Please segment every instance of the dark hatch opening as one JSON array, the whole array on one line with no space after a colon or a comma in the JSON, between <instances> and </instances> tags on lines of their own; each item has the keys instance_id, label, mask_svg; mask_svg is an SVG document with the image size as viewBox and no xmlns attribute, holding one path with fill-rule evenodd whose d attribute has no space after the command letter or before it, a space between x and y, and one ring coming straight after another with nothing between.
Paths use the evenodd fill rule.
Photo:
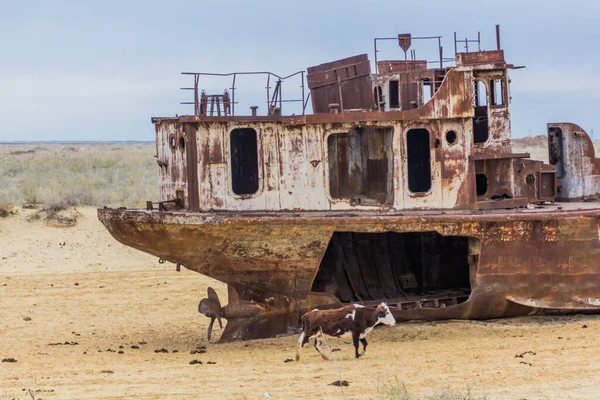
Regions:
<instances>
[{"instance_id":1,"label":"dark hatch opening","mask_svg":"<svg viewBox=\"0 0 600 400\"><path fill-rule=\"evenodd\" d=\"M483 143L487 141L489 137L488 105L488 96L486 84L480 80L474 80L474 107L473 130L474 143Z\"/></svg>"},{"instance_id":2,"label":"dark hatch opening","mask_svg":"<svg viewBox=\"0 0 600 400\"><path fill-rule=\"evenodd\" d=\"M418 129L412 129L407 132L407 160L408 186L409 190L414 193L421 193L429 191L432 183L431 176L430 141L429 130L420 128Z\"/></svg>"},{"instance_id":3,"label":"dark hatch opening","mask_svg":"<svg viewBox=\"0 0 600 400\"><path fill-rule=\"evenodd\" d=\"M259 185L257 135L256 131L251 128L236 128L231 131L230 138L231 172L232 189L235 194L240 195L254 194L258 191Z\"/></svg>"},{"instance_id":4,"label":"dark hatch opening","mask_svg":"<svg viewBox=\"0 0 600 400\"><path fill-rule=\"evenodd\" d=\"M330 293L344 303L355 303L372 304L384 301L404 309L420 307L443 307L461 303L467 300L471 291L471 277L474 277L478 258L479 243L477 239L459 236L443 236L435 232L381 233L335 232L331 239L312 286L312 291Z\"/></svg>"}]
</instances>

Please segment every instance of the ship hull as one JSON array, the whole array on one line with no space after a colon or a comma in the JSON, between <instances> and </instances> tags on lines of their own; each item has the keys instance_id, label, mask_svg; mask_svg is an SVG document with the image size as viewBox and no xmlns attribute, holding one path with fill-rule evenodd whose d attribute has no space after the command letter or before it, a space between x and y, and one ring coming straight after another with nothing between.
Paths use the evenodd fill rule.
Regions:
<instances>
[{"instance_id":1,"label":"ship hull","mask_svg":"<svg viewBox=\"0 0 600 400\"><path fill-rule=\"evenodd\" d=\"M250 339L275 336L299 327L302 314L314 308L338 307L342 304L338 291L365 303L385 301L396 307L393 312L397 320L486 319L542 313L600 312L600 208L561 210L554 207L546 210L530 210L515 212L457 212L453 213L419 212L395 214L292 212L264 213L202 213L112 209L98 209L99 218L115 239L124 244L226 283L229 289L229 304L223 308L223 315L228 321L221 340ZM456 254L463 251L469 291L461 295L449 290L400 296L407 293L399 282L396 293L392 284L389 294L373 286L373 277L366 276L364 260L361 272L365 282L352 281L347 265L353 262L346 254L341 261L335 261L350 284L343 287L333 278L315 290L316 282L328 278L323 259L331 258L333 238L345 233L360 235L373 234L373 251L390 234L433 235L437 238L458 238L453 242L447 242L445 252L432 257L435 247L421 248L423 257L442 266L451 265L454 243L464 243L463 249L456 248ZM391 269L374 274L381 284L388 284L385 273L395 274ZM409 245L402 252L412 253ZM451 279L442 277L435 284ZM360 236L352 245L364 240ZM446 243L435 239L430 243ZM360 293L360 284L367 288Z\"/></svg>"}]
</instances>

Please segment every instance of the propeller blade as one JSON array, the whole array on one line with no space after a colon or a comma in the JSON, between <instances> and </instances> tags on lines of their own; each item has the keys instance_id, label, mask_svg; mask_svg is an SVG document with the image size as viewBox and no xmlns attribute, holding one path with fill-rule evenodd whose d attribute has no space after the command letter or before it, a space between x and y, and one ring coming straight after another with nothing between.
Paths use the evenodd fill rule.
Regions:
<instances>
[{"instance_id":1,"label":"propeller blade","mask_svg":"<svg viewBox=\"0 0 600 400\"><path fill-rule=\"evenodd\" d=\"M214 324L215 319L218 319L219 325L221 329L223 329L221 319L223 317L223 313L220 301L216 292L212 287L209 287L207 291L208 297L201 300L199 304L198 309L199 313L203 314L211 319L210 323L208 327L208 340L211 340L212 329Z\"/></svg>"}]
</instances>

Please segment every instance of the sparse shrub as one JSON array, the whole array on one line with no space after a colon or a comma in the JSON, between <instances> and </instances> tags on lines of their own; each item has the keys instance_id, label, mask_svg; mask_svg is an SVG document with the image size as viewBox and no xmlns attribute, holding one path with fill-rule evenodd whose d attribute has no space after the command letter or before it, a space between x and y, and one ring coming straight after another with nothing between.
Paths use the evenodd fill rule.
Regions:
<instances>
[{"instance_id":1,"label":"sparse shrub","mask_svg":"<svg viewBox=\"0 0 600 400\"><path fill-rule=\"evenodd\" d=\"M40 210L33 214L28 219L29 222L42 219L45 220L48 225L59 227L70 227L76 225L78 219L81 215L76 209L71 207L65 202L60 202L53 204L47 205Z\"/></svg>"},{"instance_id":2,"label":"sparse shrub","mask_svg":"<svg viewBox=\"0 0 600 400\"><path fill-rule=\"evenodd\" d=\"M488 397L474 397L471 393L470 387L467 388L465 393L448 390L445 391L440 394L437 394L432 396L426 397L426 400L488 400Z\"/></svg>"},{"instance_id":3,"label":"sparse shrub","mask_svg":"<svg viewBox=\"0 0 600 400\"><path fill-rule=\"evenodd\" d=\"M471 393L471 389L468 385L465 393L449 390L449 389L439 393L422 397L416 397L411 395L406 387L405 383L396 377L381 386L378 389L379 398L387 400L488 400L488 397L474 397Z\"/></svg>"},{"instance_id":4,"label":"sparse shrub","mask_svg":"<svg viewBox=\"0 0 600 400\"><path fill-rule=\"evenodd\" d=\"M395 377L392 381L384 385L382 389L383 394L385 399L394 400L410 400L411 398L406 387L404 383L397 378L399 377Z\"/></svg>"},{"instance_id":5,"label":"sparse shrub","mask_svg":"<svg viewBox=\"0 0 600 400\"><path fill-rule=\"evenodd\" d=\"M9 216L9 215L13 213L13 211L12 207L8 204L4 202L0 201L0 218L5 218Z\"/></svg>"},{"instance_id":6,"label":"sparse shrub","mask_svg":"<svg viewBox=\"0 0 600 400\"><path fill-rule=\"evenodd\" d=\"M28 145L0 147L0 200L12 204L66 204L70 206L118 206L133 207L158 198L158 172L154 156L155 150L154 144L125 144L119 147L101 144L72 146L56 145L34 146Z\"/></svg>"}]
</instances>

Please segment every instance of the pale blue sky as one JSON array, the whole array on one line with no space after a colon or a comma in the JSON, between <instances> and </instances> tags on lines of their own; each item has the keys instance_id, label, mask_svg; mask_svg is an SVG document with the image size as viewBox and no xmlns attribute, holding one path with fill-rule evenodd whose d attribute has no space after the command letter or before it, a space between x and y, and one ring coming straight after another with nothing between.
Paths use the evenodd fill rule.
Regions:
<instances>
[{"instance_id":1,"label":"pale blue sky","mask_svg":"<svg viewBox=\"0 0 600 400\"><path fill-rule=\"evenodd\" d=\"M373 37L409 32L415 35L443 35L446 55L453 51L452 33L455 29L460 37L474 37L481 31L485 49L495 47L494 24L501 24L503 46L508 61L528 68L511 72L512 94L513 135L544 134L546 121L568 121L577 123L590 132L594 127L600 133L600 75L597 70L600 60L600 2L587 0L558 1L540 0L466 1L319 1L307 0L300 2L227 0L115 1L70 1L0 0L0 119L0 141L21 140L154 140L154 131L149 117L191 113L191 107L178 104L191 99L190 94L179 90L180 86L190 86L191 80L179 75L181 71L231 72L237 70L268 70L283 75L339 58L365 53L373 60ZM250 98L252 84L261 97L241 99L240 108L262 101L264 82L248 80L235 85L247 89ZM398 46L382 47L382 58L402 57ZM214 80L200 85L212 88L227 88L231 82ZM430 55L428 47L416 47L418 58Z\"/></svg>"}]
</instances>

